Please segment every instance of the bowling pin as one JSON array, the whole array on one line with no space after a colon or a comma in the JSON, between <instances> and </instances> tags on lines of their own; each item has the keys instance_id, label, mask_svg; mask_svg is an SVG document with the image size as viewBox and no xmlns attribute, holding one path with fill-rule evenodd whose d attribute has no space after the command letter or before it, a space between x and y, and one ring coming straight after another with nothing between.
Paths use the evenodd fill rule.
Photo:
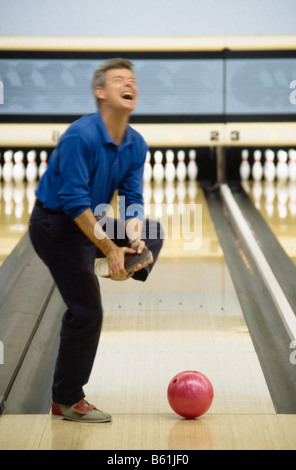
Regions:
<instances>
[{"instance_id":1,"label":"bowling pin","mask_svg":"<svg viewBox=\"0 0 296 470\"><path fill-rule=\"evenodd\" d=\"M144 173L143 177L144 183L148 183L151 181L152 177L151 157L151 155L150 151L147 151L146 158L144 166Z\"/></svg>"},{"instance_id":2,"label":"bowling pin","mask_svg":"<svg viewBox=\"0 0 296 470\"><path fill-rule=\"evenodd\" d=\"M196 160L196 151L193 149L192 148L189 152L189 161L187 171L188 177L190 181L194 181L197 179L198 173L198 168Z\"/></svg>"},{"instance_id":3,"label":"bowling pin","mask_svg":"<svg viewBox=\"0 0 296 470\"><path fill-rule=\"evenodd\" d=\"M289 174L289 170L288 166L287 161L288 156L286 151L280 149L277 153L277 157L278 161L277 163L276 170L277 180L282 182L286 182L288 178Z\"/></svg>"},{"instance_id":4,"label":"bowling pin","mask_svg":"<svg viewBox=\"0 0 296 470\"><path fill-rule=\"evenodd\" d=\"M180 182L185 181L186 177L186 173L185 156L185 152L182 150L181 150L177 152L177 157L178 161L176 171L177 180Z\"/></svg>"},{"instance_id":5,"label":"bowling pin","mask_svg":"<svg viewBox=\"0 0 296 470\"><path fill-rule=\"evenodd\" d=\"M39 178L41 178L46 170L47 170L47 152L45 151L41 151L40 154L40 160L41 162L39 166L38 173Z\"/></svg>"},{"instance_id":6,"label":"bowling pin","mask_svg":"<svg viewBox=\"0 0 296 470\"><path fill-rule=\"evenodd\" d=\"M168 183L170 183L174 181L175 179L176 171L174 163L174 154L172 150L167 150L166 155L165 175L165 178Z\"/></svg>"},{"instance_id":7,"label":"bowling pin","mask_svg":"<svg viewBox=\"0 0 296 470\"><path fill-rule=\"evenodd\" d=\"M153 172L153 180L157 183L159 183L163 181L164 177L164 168L162 163L163 159L163 155L161 151L159 151L159 150L155 152L154 157L154 164L152 174Z\"/></svg>"},{"instance_id":8,"label":"bowling pin","mask_svg":"<svg viewBox=\"0 0 296 470\"><path fill-rule=\"evenodd\" d=\"M255 150L254 155L254 163L252 167L252 176L254 181L259 181L262 179L263 171L262 165L261 162L261 151L259 150Z\"/></svg>"},{"instance_id":9,"label":"bowling pin","mask_svg":"<svg viewBox=\"0 0 296 470\"><path fill-rule=\"evenodd\" d=\"M276 170L274 162L274 157L275 157L274 153L271 149L267 149L265 152L264 174L264 176L265 180L269 182L273 182L275 178L276 174Z\"/></svg>"},{"instance_id":10,"label":"bowling pin","mask_svg":"<svg viewBox=\"0 0 296 470\"><path fill-rule=\"evenodd\" d=\"M9 183L12 181L13 171L13 152L12 150L8 150L6 151L5 151L3 156L4 158L4 163L2 171L3 180L5 183Z\"/></svg>"},{"instance_id":11,"label":"bowling pin","mask_svg":"<svg viewBox=\"0 0 296 470\"><path fill-rule=\"evenodd\" d=\"M249 156L249 152L247 149L243 149L241 155L241 159L242 159L239 170L241 180L243 181L248 180L251 172L251 168L248 160Z\"/></svg>"},{"instance_id":12,"label":"bowling pin","mask_svg":"<svg viewBox=\"0 0 296 470\"><path fill-rule=\"evenodd\" d=\"M20 183L24 181L25 177L25 167L23 162L24 158L24 152L22 151L16 151L14 155L14 161L13 172L12 176L15 183Z\"/></svg>"},{"instance_id":13,"label":"bowling pin","mask_svg":"<svg viewBox=\"0 0 296 470\"><path fill-rule=\"evenodd\" d=\"M288 165L289 171L289 180L293 182L295 182L296 180L296 150L292 149L290 149L288 153L289 155L289 161Z\"/></svg>"},{"instance_id":14,"label":"bowling pin","mask_svg":"<svg viewBox=\"0 0 296 470\"><path fill-rule=\"evenodd\" d=\"M28 183L32 183L36 181L38 176L38 170L36 160L36 150L32 150L27 153L27 161L28 161L26 169L26 179Z\"/></svg>"},{"instance_id":15,"label":"bowling pin","mask_svg":"<svg viewBox=\"0 0 296 470\"><path fill-rule=\"evenodd\" d=\"M1 152L0 155L0 182L1 180L2 176L2 172L1 157Z\"/></svg>"}]
</instances>

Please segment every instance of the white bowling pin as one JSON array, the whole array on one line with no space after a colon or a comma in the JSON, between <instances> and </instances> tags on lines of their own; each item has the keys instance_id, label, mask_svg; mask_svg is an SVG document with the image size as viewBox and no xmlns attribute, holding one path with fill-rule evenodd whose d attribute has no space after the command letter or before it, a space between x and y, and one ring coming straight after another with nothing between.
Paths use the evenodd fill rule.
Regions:
<instances>
[{"instance_id":1,"label":"white bowling pin","mask_svg":"<svg viewBox=\"0 0 296 470\"><path fill-rule=\"evenodd\" d=\"M264 174L264 176L265 180L269 182L273 182L275 178L276 174L276 170L274 162L274 157L275 157L274 153L271 149L267 149L265 152Z\"/></svg>"},{"instance_id":2,"label":"white bowling pin","mask_svg":"<svg viewBox=\"0 0 296 470\"><path fill-rule=\"evenodd\" d=\"M256 150L254 153L254 163L252 167L252 176L255 181L260 181L262 178L263 172L263 168L261 162L261 152L260 150Z\"/></svg>"},{"instance_id":3,"label":"white bowling pin","mask_svg":"<svg viewBox=\"0 0 296 470\"><path fill-rule=\"evenodd\" d=\"M164 169L162 161L163 161L163 155L161 151L156 151L154 155L153 177L153 180L158 183L163 181L164 177Z\"/></svg>"},{"instance_id":4,"label":"white bowling pin","mask_svg":"<svg viewBox=\"0 0 296 470\"><path fill-rule=\"evenodd\" d=\"M198 173L198 166L196 160L196 151L193 149L192 148L189 152L189 161L187 171L188 178L190 181L194 181L197 179Z\"/></svg>"},{"instance_id":5,"label":"white bowling pin","mask_svg":"<svg viewBox=\"0 0 296 470\"><path fill-rule=\"evenodd\" d=\"M249 156L249 152L247 149L243 149L241 153L241 162L239 170L241 180L243 181L248 180L251 172L251 168L248 160Z\"/></svg>"},{"instance_id":6,"label":"white bowling pin","mask_svg":"<svg viewBox=\"0 0 296 470\"><path fill-rule=\"evenodd\" d=\"M47 152L45 151L41 151L40 154L40 163L38 171L38 175L40 179L41 178L46 170L47 170Z\"/></svg>"},{"instance_id":7,"label":"white bowling pin","mask_svg":"<svg viewBox=\"0 0 296 470\"><path fill-rule=\"evenodd\" d=\"M277 157L278 161L277 163L276 170L277 180L282 182L286 182L288 178L289 174L289 171L287 161L288 156L286 151L280 149L277 153Z\"/></svg>"},{"instance_id":8,"label":"white bowling pin","mask_svg":"<svg viewBox=\"0 0 296 470\"><path fill-rule=\"evenodd\" d=\"M36 181L38 176L38 170L36 160L36 150L32 150L27 153L27 158L26 177L27 182L32 183Z\"/></svg>"},{"instance_id":9,"label":"white bowling pin","mask_svg":"<svg viewBox=\"0 0 296 470\"><path fill-rule=\"evenodd\" d=\"M152 177L152 172L151 159L151 155L150 151L147 151L146 158L144 166L144 173L143 177L144 183L148 183L151 181Z\"/></svg>"},{"instance_id":10,"label":"white bowling pin","mask_svg":"<svg viewBox=\"0 0 296 470\"><path fill-rule=\"evenodd\" d=\"M176 170L174 163L174 154L172 150L167 150L166 153L166 157L165 174L165 178L168 183L170 183L174 181L175 180Z\"/></svg>"},{"instance_id":11,"label":"white bowling pin","mask_svg":"<svg viewBox=\"0 0 296 470\"><path fill-rule=\"evenodd\" d=\"M25 167L23 162L24 158L24 152L22 151L16 151L14 155L13 177L14 182L17 183L23 182L25 178Z\"/></svg>"},{"instance_id":12,"label":"white bowling pin","mask_svg":"<svg viewBox=\"0 0 296 470\"><path fill-rule=\"evenodd\" d=\"M10 183L12 181L13 171L13 152L12 150L8 150L6 151L5 151L3 156L4 158L4 164L2 170L3 181L6 183Z\"/></svg>"},{"instance_id":13,"label":"white bowling pin","mask_svg":"<svg viewBox=\"0 0 296 470\"><path fill-rule=\"evenodd\" d=\"M180 182L184 181L186 178L186 171L185 156L185 152L182 150L181 150L177 152L177 157L178 161L176 171L177 180Z\"/></svg>"}]
</instances>

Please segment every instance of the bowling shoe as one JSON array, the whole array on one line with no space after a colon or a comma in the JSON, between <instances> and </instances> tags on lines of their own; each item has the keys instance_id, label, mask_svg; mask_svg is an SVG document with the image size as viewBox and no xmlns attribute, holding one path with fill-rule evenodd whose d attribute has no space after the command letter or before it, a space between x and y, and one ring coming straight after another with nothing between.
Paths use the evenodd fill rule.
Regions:
<instances>
[{"instance_id":1,"label":"bowling shoe","mask_svg":"<svg viewBox=\"0 0 296 470\"><path fill-rule=\"evenodd\" d=\"M141 254L137 254L133 255L133 254L125 256L125 268L127 272L132 275L134 272L134 268L138 265L144 263L149 260L151 256L151 253L146 247ZM113 280L122 280L115 277L111 277L109 273L109 267L107 259L103 258L104 259L99 259L96 263L95 268L95 272L97 276L101 277L110 278Z\"/></svg>"},{"instance_id":2,"label":"bowling shoe","mask_svg":"<svg viewBox=\"0 0 296 470\"><path fill-rule=\"evenodd\" d=\"M77 422L92 423L99 423L108 422L112 420L111 415L95 408L94 406L89 404L85 399L81 399L80 401L75 404L71 406L56 403L52 402L52 419L63 419Z\"/></svg>"}]
</instances>

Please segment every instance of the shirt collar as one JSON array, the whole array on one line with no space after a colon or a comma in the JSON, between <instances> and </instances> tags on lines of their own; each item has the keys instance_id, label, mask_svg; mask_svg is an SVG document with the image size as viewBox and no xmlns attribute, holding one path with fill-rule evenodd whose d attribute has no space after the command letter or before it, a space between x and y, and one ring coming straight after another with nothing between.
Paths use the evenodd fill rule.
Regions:
<instances>
[{"instance_id":1,"label":"shirt collar","mask_svg":"<svg viewBox=\"0 0 296 470\"><path fill-rule=\"evenodd\" d=\"M116 145L113 140L109 134L101 115L100 111L98 109L97 113L97 117L104 144L109 144ZM129 125L126 126L126 131L124 139L120 147L121 148L124 146L131 144L132 138L132 134L131 129Z\"/></svg>"}]
</instances>

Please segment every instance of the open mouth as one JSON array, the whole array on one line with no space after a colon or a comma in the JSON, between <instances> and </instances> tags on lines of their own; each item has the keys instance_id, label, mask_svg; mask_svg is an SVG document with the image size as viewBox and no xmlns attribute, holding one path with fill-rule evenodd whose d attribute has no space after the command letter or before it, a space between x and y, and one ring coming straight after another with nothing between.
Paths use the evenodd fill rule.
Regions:
<instances>
[{"instance_id":1,"label":"open mouth","mask_svg":"<svg viewBox=\"0 0 296 470\"><path fill-rule=\"evenodd\" d=\"M126 100L130 100L132 101L134 97L133 93L131 92L126 92L128 91L124 92L121 96L122 98Z\"/></svg>"}]
</instances>

